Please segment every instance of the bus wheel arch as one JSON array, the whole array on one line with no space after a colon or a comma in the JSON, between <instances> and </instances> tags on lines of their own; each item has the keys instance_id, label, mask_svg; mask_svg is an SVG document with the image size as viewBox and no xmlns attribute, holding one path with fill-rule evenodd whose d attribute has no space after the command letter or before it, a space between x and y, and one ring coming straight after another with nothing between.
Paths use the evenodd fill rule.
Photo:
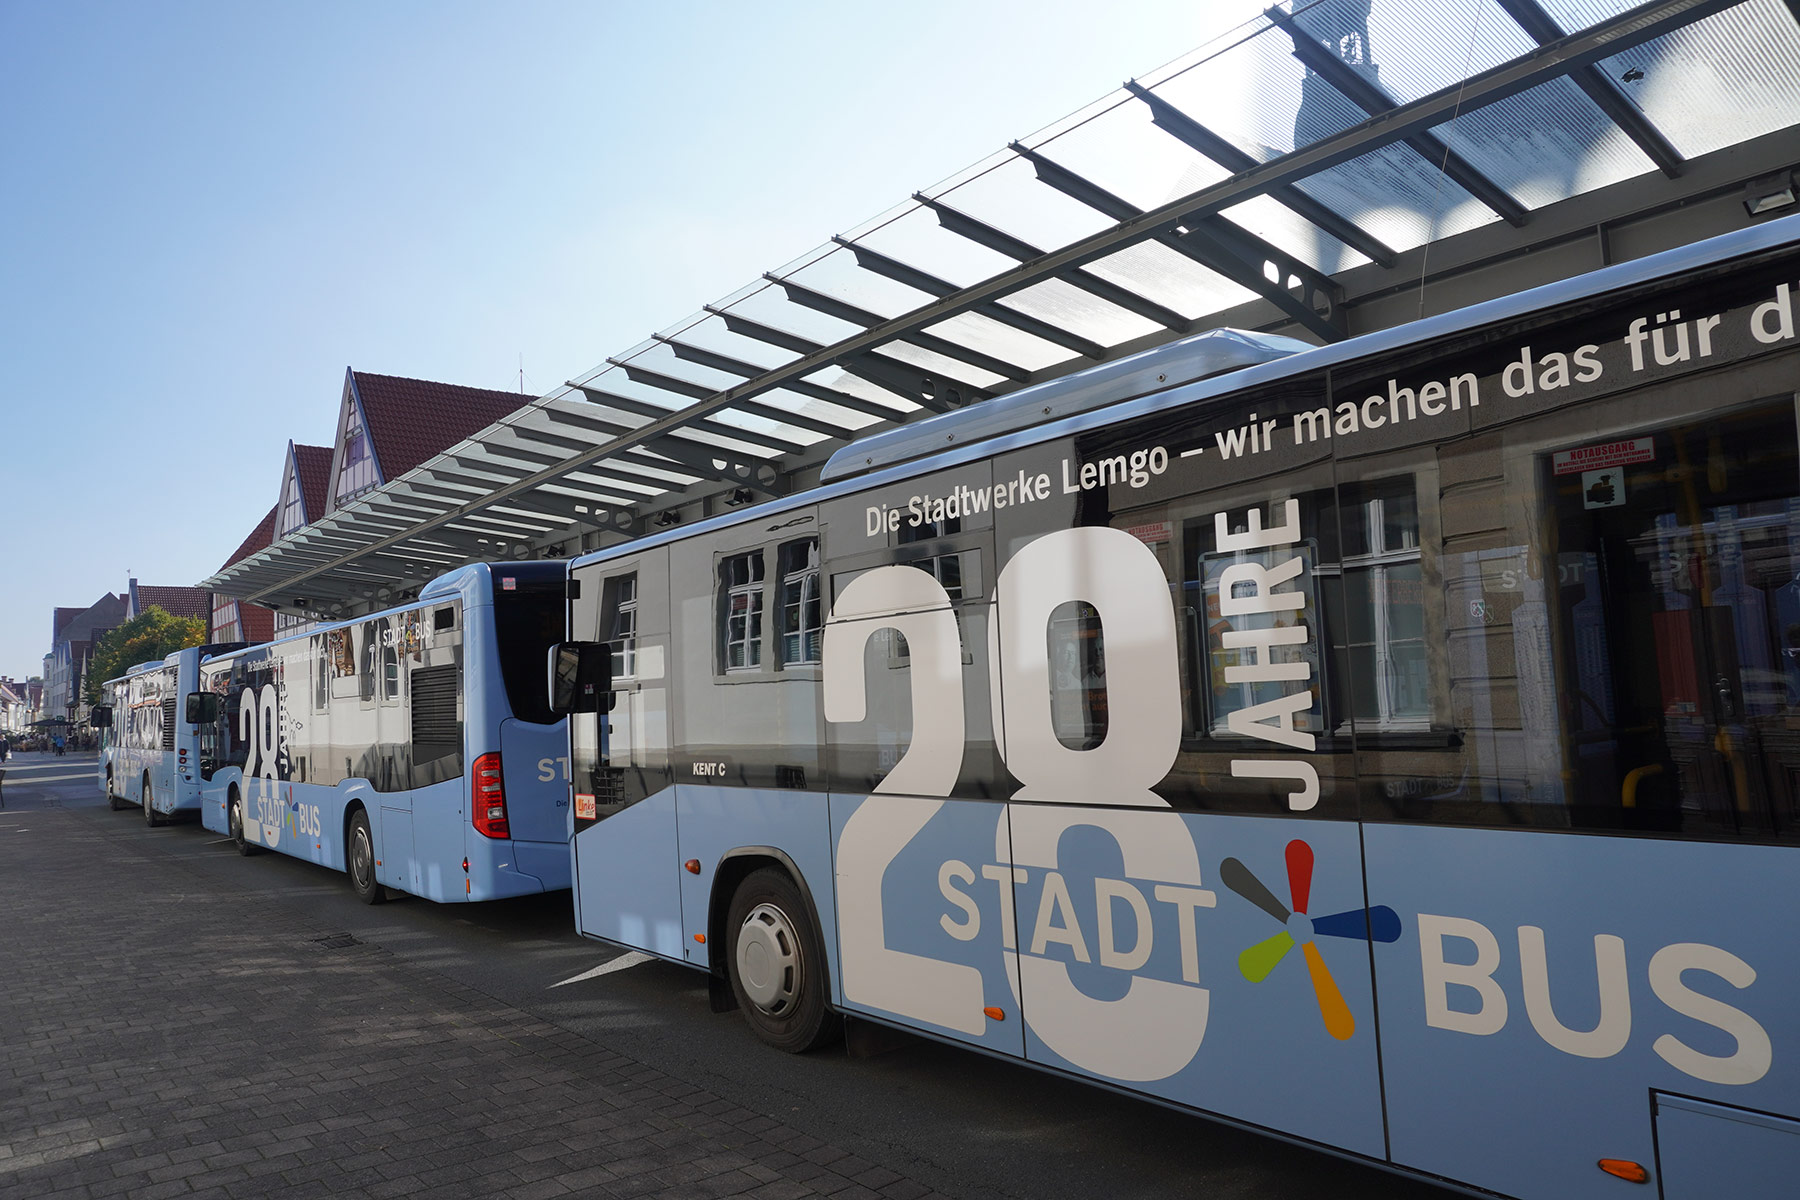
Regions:
<instances>
[{"instance_id":1,"label":"bus wheel arch","mask_svg":"<svg viewBox=\"0 0 1800 1200\"><path fill-rule=\"evenodd\" d=\"M147 825L152 828L160 827L164 822L163 816L155 809L153 791L149 773L145 772L141 779L141 798L144 817Z\"/></svg>"},{"instance_id":2,"label":"bus wheel arch","mask_svg":"<svg viewBox=\"0 0 1800 1200\"><path fill-rule=\"evenodd\" d=\"M365 806L359 801L353 801L346 809L344 830L346 857L345 867L353 891L360 900L371 905L382 903L386 898L386 892L377 875L377 861L374 850L372 829Z\"/></svg>"},{"instance_id":3,"label":"bus wheel arch","mask_svg":"<svg viewBox=\"0 0 1800 1200\"><path fill-rule=\"evenodd\" d=\"M801 875L784 853L761 848L730 855L718 865L709 914L709 943L723 951L712 956L714 976L723 971L737 1005L760 1040L787 1053L800 1053L828 1043L841 1034L841 1021L831 1005L829 967L824 951L823 933L815 905Z\"/></svg>"}]
</instances>

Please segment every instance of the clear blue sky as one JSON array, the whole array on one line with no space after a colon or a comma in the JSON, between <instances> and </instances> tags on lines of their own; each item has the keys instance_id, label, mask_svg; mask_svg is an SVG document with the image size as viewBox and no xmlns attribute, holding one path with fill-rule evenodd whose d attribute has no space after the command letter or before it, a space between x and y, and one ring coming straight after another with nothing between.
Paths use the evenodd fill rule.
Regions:
<instances>
[{"instance_id":1,"label":"clear blue sky","mask_svg":"<svg viewBox=\"0 0 1800 1200\"><path fill-rule=\"evenodd\" d=\"M528 389L537 395L893 204L1197 46L1261 7L1241 0L844 3L178 3L0 0L0 410L5 498L0 526L0 674L38 674L56 605L83 606L126 583L193 584L213 572L275 500L286 440L329 443L345 367L488 387L516 388L521 355Z\"/></svg>"}]
</instances>

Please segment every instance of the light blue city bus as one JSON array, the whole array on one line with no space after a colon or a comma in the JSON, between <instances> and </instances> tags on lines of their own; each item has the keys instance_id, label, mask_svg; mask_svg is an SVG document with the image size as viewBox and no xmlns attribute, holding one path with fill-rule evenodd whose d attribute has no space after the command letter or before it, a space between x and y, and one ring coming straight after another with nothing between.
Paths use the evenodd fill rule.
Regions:
<instances>
[{"instance_id":1,"label":"light blue city bus","mask_svg":"<svg viewBox=\"0 0 1800 1200\"><path fill-rule=\"evenodd\" d=\"M201 730L202 824L235 840L240 853L274 850L347 873L353 891L368 904L383 901L389 889L441 902L483 901L568 888L566 728L548 709L544 683L545 654L564 632L564 563L471 565L437 578L406 605L213 658L203 665L188 705Z\"/></svg>"},{"instance_id":2,"label":"light blue city bus","mask_svg":"<svg viewBox=\"0 0 1800 1200\"><path fill-rule=\"evenodd\" d=\"M1794 1196L1800 1171L1800 234L1791 218L1327 348L1220 330L856 442L831 458L816 489L579 558L570 564L569 673L612 674L607 702L570 705L576 918L582 934L702 970L765 1042L795 1052L821 1044L848 1018L899 1027L1388 1168L1506 1197L1594 1199Z\"/></svg>"},{"instance_id":3,"label":"light blue city bus","mask_svg":"<svg viewBox=\"0 0 1800 1200\"><path fill-rule=\"evenodd\" d=\"M200 781L196 726L182 719L180 699L195 688L199 663L208 655L236 650L245 643L224 643L184 649L129 669L126 675L103 684L104 702L92 708L90 721L102 731L97 779L113 810L140 807L148 824L154 827L200 808Z\"/></svg>"}]
</instances>

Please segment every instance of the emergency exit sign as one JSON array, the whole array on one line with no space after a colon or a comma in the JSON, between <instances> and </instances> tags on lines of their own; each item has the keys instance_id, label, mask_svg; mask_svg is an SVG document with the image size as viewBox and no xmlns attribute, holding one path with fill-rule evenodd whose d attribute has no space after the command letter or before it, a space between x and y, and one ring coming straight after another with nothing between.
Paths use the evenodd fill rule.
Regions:
<instances>
[{"instance_id":1,"label":"emergency exit sign","mask_svg":"<svg viewBox=\"0 0 1800 1200\"><path fill-rule=\"evenodd\" d=\"M1652 461L1655 456L1653 437L1640 437L1557 452L1553 455L1553 470L1556 476Z\"/></svg>"}]
</instances>

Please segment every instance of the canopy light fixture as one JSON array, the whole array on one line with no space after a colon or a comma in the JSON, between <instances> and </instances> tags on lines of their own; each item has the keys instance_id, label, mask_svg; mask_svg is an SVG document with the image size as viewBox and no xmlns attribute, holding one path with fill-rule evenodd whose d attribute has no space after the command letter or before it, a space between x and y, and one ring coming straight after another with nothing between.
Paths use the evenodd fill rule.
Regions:
<instances>
[{"instance_id":1,"label":"canopy light fixture","mask_svg":"<svg viewBox=\"0 0 1800 1200\"><path fill-rule=\"evenodd\" d=\"M1792 170L1784 170L1773 174L1750 181L1746 186L1744 204L1749 215L1754 217L1788 208L1797 203L1794 178Z\"/></svg>"}]
</instances>

